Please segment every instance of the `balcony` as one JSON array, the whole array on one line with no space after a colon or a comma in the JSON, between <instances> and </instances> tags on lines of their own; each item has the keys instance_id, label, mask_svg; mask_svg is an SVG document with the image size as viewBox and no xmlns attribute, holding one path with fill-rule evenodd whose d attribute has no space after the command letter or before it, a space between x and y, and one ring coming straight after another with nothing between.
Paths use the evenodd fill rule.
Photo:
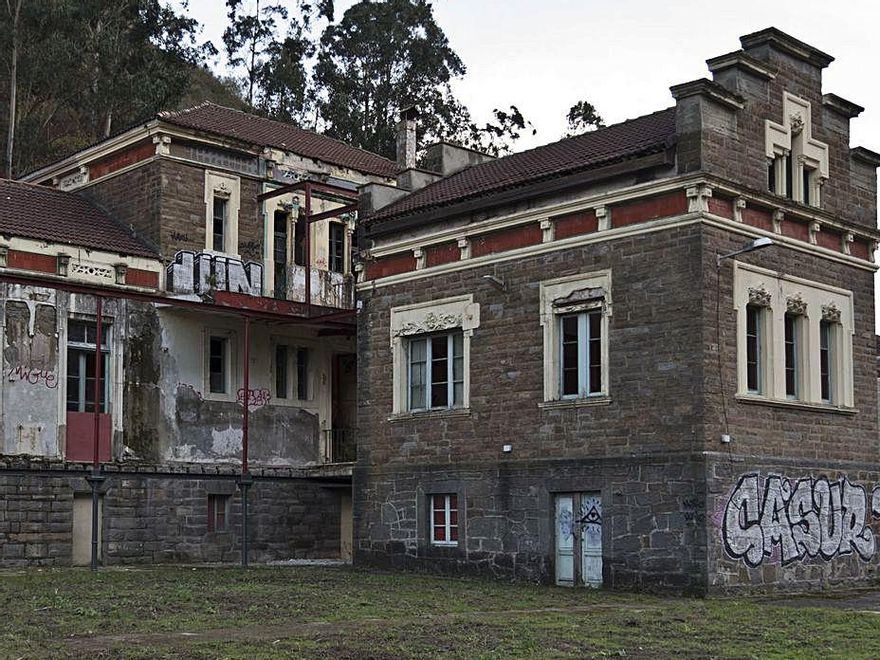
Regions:
<instances>
[{"instance_id":1,"label":"balcony","mask_svg":"<svg viewBox=\"0 0 880 660\"><path fill-rule=\"evenodd\" d=\"M347 428L333 429L323 431L324 435L324 450L325 454L324 459L324 463L351 463L356 461L356 444L355 429Z\"/></svg>"},{"instance_id":2,"label":"balcony","mask_svg":"<svg viewBox=\"0 0 880 660\"><path fill-rule=\"evenodd\" d=\"M315 305L340 309L353 309L355 304L353 279L345 274L314 268L310 268L311 303ZM285 282L280 281L276 273L275 297L297 302L305 302L306 278L306 267L299 265L291 265L286 272Z\"/></svg>"}]
</instances>

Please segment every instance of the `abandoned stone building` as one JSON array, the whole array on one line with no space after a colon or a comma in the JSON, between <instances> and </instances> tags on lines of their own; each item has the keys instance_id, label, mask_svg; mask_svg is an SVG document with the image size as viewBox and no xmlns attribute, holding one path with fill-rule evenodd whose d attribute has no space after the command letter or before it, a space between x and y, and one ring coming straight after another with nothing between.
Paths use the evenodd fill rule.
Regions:
<instances>
[{"instance_id":1,"label":"abandoned stone building","mask_svg":"<svg viewBox=\"0 0 880 660\"><path fill-rule=\"evenodd\" d=\"M238 561L241 557L242 488L249 489L249 558L260 561L319 556L348 558L351 551L351 468L355 450L355 306L352 267L352 237L359 184L393 181L396 163L310 132L207 103L188 110L161 115L14 182L0 181L0 335L3 348L0 408L0 564L89 564L92 520L97 521L97 553L104 564L169 561ZM98 495L93 518L93 484Z\"/></svg>"},{"instance_id":2,"label":"abandoned stone building","mask_svg":"<svg viewBox=\"0 0 880 660\"><path fill-rule=\"evenodd\" d=\"M408 169L394 187L377 182L362 187L359 237L365 268L357 289L363 305L358 317L358 457L354 474L355 562L367 565L526 578L564 585L667 586L707 593L743 588L799 589L869 580L879 567L880 475L874 324L874 255L878 239L876 171L880 154L849 144L849 125L863 108L822 89L822 74L832 57L773 28L741 37L742 49L707 60L712 77L672 86L672 108L497 160L444 143L427 149L426 170Z\"/></svg>"}]
</instances>

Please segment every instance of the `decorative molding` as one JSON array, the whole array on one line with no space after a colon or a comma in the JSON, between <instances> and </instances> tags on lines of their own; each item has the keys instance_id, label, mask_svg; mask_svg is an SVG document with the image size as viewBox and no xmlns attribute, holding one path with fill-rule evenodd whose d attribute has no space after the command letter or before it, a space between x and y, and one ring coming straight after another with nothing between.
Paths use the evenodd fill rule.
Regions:
<instances>
[{"instance_id":1,"label":"decorative molding","mask_svg":"<svg viewBox=\"0 0 880 660\"><path fill-rule=\"evenodd\" d=\"M838 306L833 302L823 305L822 306L822 320L833 323L840 323L842 314Z\"/></svg>"},{"instance_id":2,"label":"decorative molding","mask_svg":"<svg viewBox=\"0 0 880 660\"><path fill-rule=\"evenodd\" d=\"M788 297L786 300L786 311L789 313L802 316L806 314L807 307L807 303L799 293Z\"/></svg>"},{"instance_id":3,"label":"decorative molding","mask_svg":"<svg viewBox=\"0 0 880 660\"><path fill-rule=\"evenodd\" d=\"M851 245L855 240L853 232L845 232L842 236L842 250L844 254L851 255Z\"/></svg>"},{"instance_id":4,"label":"decorative molding","mask_svg":"<svg viewBox=\"0 0 880 660\"><path fill-rule=\"evenodd\" d=\"M610 209L603 205L593 208L598 221L598 231L606 231L611 229L611 214Z\"/></svg>"},{"instance_id":5,"label":"decorative molding","mask_svg":"<svg viewBox=\"0 0 880 660\"><path fill-rule=\"evenodd\" d=\"M813 221L809 223L809 243L813 245L818 245L818 235L821 230L821 223L817 221Z\"/></svg>"},{"instance_id":6,"label":"decorative molding","mask_svg":"<svg viewBox=\"0 0 880 660\"><path fill-rule=\"evenodd\" d=\"M747 199L741 196L737 197L733 200L733 218L735 222L742 223L744 222L743 216L743 212L747 207Z\"/></svg>"},{"instance_id":7,"label":"decorative molding","mask_svg":"<svg viewBox=\"0 0 880 660\"><path fill-rule=\"evenodd\" d=\"M542 242L546 243L554 241L555 231L554 222L548 218L539 219L539 225L542 231Z\"/></svg>"},{"instance_id":8,"label":"decorative molding","mask_svg":"<svg viewBox=\"0 0 880 660\"><path fill-rule=\"evenodd\" d=\"M152 141L156 145L155 154L159 156L171 156L171 136L162 134L154 135Z\"/></svg>"},{"instance_id":9,"label":"decorative molding","mask_svg":"<svg viewBox=\"0 0 880 660\"><path fill-rule=\"evenodd\" d=\"M72 275L77 275L107 279L111 279L116 281L116 276L113 268L101 266L93 264L80 262L76 262L68 266L68 273Z\"/></svg>"},{"instance_id":10,"label":"decorative molding","mask_svg":"<svg viewBox=\"0 0 880 660\"><path fill-rule=\"evenodd\" d=\"M779 234L783 234L782 226L784 221L785 213L781 209L777 209L773 211L772 217L773 229L774 233Z\"/></svg>"},{"instance_id":11,"label":"decorative molding","mask_svg":"<svg viewBox=\"0 0 880 660\"><path fill-rule=\"evenodd\" d=\"M64 277L68 276L70 257L71 256L60 252L57 256L57 275Z\"/></svg>"},{"instance_id":12,"label":"decorative molding","mask_svg":"<svg viewBox=\"0 0 880 660\"><path fill-rule=\"evenodd\" d=\"M457 245L460 250L460 260L465 260L470 259L471 255L471 246L469 238L459 238L457 241Z\"/></svg>"},{"instance_id":13,"label":"decorative molding","mask_svg":"<svg viewBox=\"0 0 880 660\"><path fill-rule=\"evenodd\" d=\"M704 184L699 185L690 187L686 189L686 196L688 200L688 212L694 213L697 212L709 212L708 199L712 197L712 188Z\"/></svg>"},{"instance_id":14,"label":"decorative molding","mask_svg":"<svg viewBox=\"0 0 880 660\"><path fill-rule=\"evenodd\" d=\"M9 250L8 246L0 246L0 267L7 267L8 254Z\"/></svg>"},{"instance_id":15,"label":"decorative molding","mask_svg":"<svg viewBox=\"0 0 880 660\"><path fill-rule=\"evenodd\" d=\"M126 284L126 280L128 267L125 263L120 263L115 265L114 264L115 278L116 284L122 285Z\"/></svg>"},{"instance_id":16,"label":"decorative molding","mask_svg":"<svg viewBox=\"0 0 880 660\"><path fill-rule=\"evenodd\" d=\"M772 296L763 284L756 287L750 287L748 290L748 303L762 307L771 307Z\"/></svg>"},{"instance_id":17,"label":"decorative molding","mask_svg":"<svg viewBox=\"0 0 880 660\"><path fill-rule=\"evenodd\" d=\"M425 251L421 248L414 248L413 251L413 256L415 260L416 266L416 270L423 270L426 266L426 256Z\"/></svg>"},{"instance_id":18,"label":"decorative molding","mask_svg":"<svg viewBox=\"0 0 880 660\"><path fill-rule=\"evenodd\" d=\"M428 312L423 318L416 321L409 321L402 324L400 328L393 333L393 337L426 334L459 327L462 325L462 314L449 314Z\"/></svg>"}]
</instances>

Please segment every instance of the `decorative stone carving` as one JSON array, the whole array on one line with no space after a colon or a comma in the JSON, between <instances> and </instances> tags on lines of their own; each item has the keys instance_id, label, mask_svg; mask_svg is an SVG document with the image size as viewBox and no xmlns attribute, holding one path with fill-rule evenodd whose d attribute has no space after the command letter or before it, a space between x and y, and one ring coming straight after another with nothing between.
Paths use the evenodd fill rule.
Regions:
<instances>
[{"instance_id":1,"label":"decorative stone carving","mask_svg":"<svg viewBox=\"0 0 880 660\"><path fill-rule=\"evenodd\" d=\"M601 231L609 230L611 227L611 212L604 206L599 206L593 209L598 221L598 230Z\"/></svg>"},{"instance_id":2,"label":"decorative stone carving","mask_svg":"<svg viewBox=\"0 0 880 660\"><path fill-rule=\"evenodd\" d=\"M69 267L70 260L70 256L63 253L59 253L57 257L57 275L62 276L67 276Z\"/></svg>"},{"instance_id":3,"label":"decorative stone carving","mask_svg":"<svg viewBox=\"0 0 880 660\"><path fill-rule=\"evenodd\" d=\"M712 197L712 190L710 186L702 185L690 187L686 189L686 196L688 200L688 212L708 212L708 199Z\"/></svg>"},{"instance_id":4,"label":"decorative stone carving","mask_svg":"<svg viewBox=\"0 0 880 660\"><path fill-rule=\"evenodd\" d=\"M416 263L416 270L420 270L426 268L426 256L425 251L421 248L414 248L413 251L413 255L415 259Z\"/></svg>"},{"instance_id":5,"label":"decorative stone carving","mask_svg":"<svg viewBox=\"0 0 880 660\"><path fill-rule=\"evenodd\" d=\"M460 259L465 260L470 258L470 242L468 238L464 237L458 239L457 244L460 250Z\"/></svg>"},{"instance_id":6,"label":"decorative stone carving","mask_svg":"<svg viewBox=\"0 0 880 660\"><path fill-rule=\"evenodd\" d=\"M834 302L822 306L822 320L833 323L840 323L841 319L841 311Z\"/></svg>"},{"instance_id":7,"label":"decorative stone carving","mask_svg":"<svg viewBox=\"0 0 880 660\"><path fill-rule=\"evenodd\" d=\"M854 241L854 234L851 232L845 232L842 237L842 249L844 254L851 255L851 245Z\"/></svg>"},{"instance_id":8,"label":"decorative stone carving","mask_svg":"<svg viewBox=\"0 0 880 660\"><path fill-rule=\"evenodd\" d=\"M786 301L786 312L797 315L806 315L807 304L800 294L795 294L795 295L788 297Z\"/></svg>"},{"instance_id":9,"label":"decorative stone carving","mask_svg":"<svg viewBox=\"0 0 880 660\"><path fill-rule=\"evenodd\" d=\"M747 202L746 198L742 197L738 197L734 199L733 208L733 220L740 223L744 222L743 217L743 211L747 206Z\"/></svg>"},{"instance_id":10,"label":"decorative stone carving","mask_svg":"<svg viewBox=\"0 0 880 660\"><path fill-rule=\"evenodd\" d=\"M757 305L763 307L770 307L772 296L763 284L756 287L751 287L748 289L749 299L749 304Z\"/></svg>"},{"instance_id":11,"label":"decorative stone carving","mask_svg":"<svg viewBox=\"0 0 880 660\"><path fill-rule=\"evenodd\" d=\"M218 196L229 198L232 194L232 189L226 181L220 180L215 185L214 190L214 194Z\"/></svg>"},{"instance_id":12,"label":"decorative stone carving","mask_svg":"<svg viewBox=\"0 0 880 660\"><path fill-rule=\"evenodd\" d=\"M542 231L542 243L553 242L555 236L554 225L553 221L548 218L544 218L539 221L539 225Z\"/></svg>"},{"instance_id":13,"label":"decorative stone carving","mask_svg":"<svg viewBox=\"0 0 880 660\"><path fill-rule=\"evenodd\" d=\"M417 321L413 321L405 322L393 336L405 336L431 333L454 328L462 326L462 315L428 312L423 318Z\"/></svg>"},{"instance_id":14,"label":"decorative stone carving","mask_svg":"<svg viewBox=\"0 0 880 660\"><path fill-rule=\"evenodd\" d=\"M784 219L784 211L778 209L773 212L772 218L773 228L774 233L781 234L782 232L782 226Z\"/></svg>"},{"instance_id":15,"label":"decorative stone carving","mask_svg":"<svg viewBox=\"0 0 880 660\"><path fill-rule=\"evenodd\" d=\"M818 243L818 235L821 230L821 224L817 221L812 221L809 226L809 242L814 245Z\"/></svg>"},{"instance_id":16,"label":"decorative stone carving","mask_svg":"<svg viewBox=\"0 0 880 660\"><path fill-rule=\"evenodd\" d=\"M805 124L804 120L800 113L792 113L789 118L789 124L793 135L799 135L803 131Z\"/></svg>"}]
</instances>

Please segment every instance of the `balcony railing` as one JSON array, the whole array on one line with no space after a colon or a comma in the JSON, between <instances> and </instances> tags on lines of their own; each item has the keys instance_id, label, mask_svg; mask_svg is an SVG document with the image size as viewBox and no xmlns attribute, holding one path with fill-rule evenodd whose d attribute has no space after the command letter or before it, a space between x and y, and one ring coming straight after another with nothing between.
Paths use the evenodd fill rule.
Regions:
<instances>
[{"instance_id":1,"label":"balcony railing","mask_svg":"<svg viewBox=\"0 0 880 660\"><path fill-rule=\"evenodd\" d=\"M332 429L324 431L325 463L347 463L356 461L356 451L357 447L356 442L355 429L343 428L341 429Z\"/></svg>"},{"instance_id":2,"label":"balcony railing","mask_svg":"<svg viewBox=\"0 0 880 660\"><path fill-rule=\"evenodd\" d=\"M314 268L310 268L310 278L311 300L312 304L341 309L352 309L354 305L354 288L352 278L340 273ZM287 299L292 301L305 302L306 278L306 270L304 266L298 265L291 265L286 280Z\"/></svg>"}]
</instances>

